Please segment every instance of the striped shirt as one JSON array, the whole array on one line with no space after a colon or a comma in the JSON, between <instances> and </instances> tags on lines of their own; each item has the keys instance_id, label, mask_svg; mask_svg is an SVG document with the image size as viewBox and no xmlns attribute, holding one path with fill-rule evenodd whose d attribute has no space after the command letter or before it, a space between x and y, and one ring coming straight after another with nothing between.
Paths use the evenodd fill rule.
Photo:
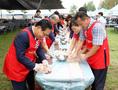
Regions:
<instances>
[{"instance_id":1,"label":"striped shirt","mask_svg":"<svg viewBox=\"0 0 118 90\"><path fill-rule=\"evenodd\" d=\"M92 38L93 36L92 44L95 45L102 45L104 40L106 37L106 33L105 29L101 23L96 23L94 27L93 26L92 35L93 35ZM85 31L83 30L81 30L80 33L80 40L82 40L82 41L86 39L86 38L83 32ZM88 28L93 24L94 20L91 20Z\"/></svg>"}]
</instances>

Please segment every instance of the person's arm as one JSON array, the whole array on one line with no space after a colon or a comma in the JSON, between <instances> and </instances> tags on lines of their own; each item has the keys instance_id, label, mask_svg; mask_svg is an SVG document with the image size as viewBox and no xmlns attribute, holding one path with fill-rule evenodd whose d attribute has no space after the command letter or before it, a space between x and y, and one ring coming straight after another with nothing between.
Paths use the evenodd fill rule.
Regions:
<instances>
[{"instance_id":1,"label":"person's arm","mask_svg":"<svg viewBox=\"0 0 118 90\"><path fill-rule=\"evenodd\" d=\"M41 45L40 45L37 50L36 52L38 57L38 58L37 62L41 63L44 59L46 59L45 53Z\"/></svg>"},{"instance_id":2,"label":"person's arm","mask_svg":"<svg viewBox=\"0 0 118 90\"><path fill-rule=\"evenodd\" d=\"M59 34L58 26L57 25L59 24L55 24L54 27L54 35L57 36L55 35Z\"/></svg>"},{"instance_id":3,"label":"person's arm","mask_svg":"<svg viewBox=\"0 0 118 90\"><path fill-rule=\"evenodd\" d=\"M79 40L77 44L78 44L78 45L73 54L75 55L73 55L74 57L78 56L79 53L83 45L84 41L83 40Z\"/></svg>"},{"instance_id":4,"label":"person's arm","mask_svg":"<svg viewBox=\"0 0 118 90\"><path fill-rule=\"evenodd\" d=\"M83 41L81 40L79 40L77 44L78 44L78 45L74 52L71 52L73 53L69 55L67 59L68 63L69 62L77 61L76 60L79 55L79 52L83 44Z\"/></svg>"},{"instance_id":5,"label":"person's arm","mask_svg":"<svg viewBox=\"0 0 118 90\"><path fill-rule=\"evenodd\" d=\"M47 59L48 61L50 63L52 60L51 59L52 59L52 57L50 53L48 46L47 47L46 38L43 39L43 41L41 42L41 45L42 47L41 48L44 48L40 50L43 50L41 51L42 53L39 53L39 55L41 55L42 59ZM43 52L42 51L43 51ZM45 51L45 52L44 52Z\"/></svg>"},{"instance_id":6,"label":"person's arm","mask_svg":"<svg viewBox=\"0 0 118 90\"><path fill-rule=\"evenodd\" d=\"M74 48L76 43L76 39L75 38L71 38L73 39L71 40L69 49L67 50L69 55L70 54L71 54Z\"/></svg>"},{"instance_id":7,"label":"person's arm","mask_svg":"<svg viewBox=\"0 0 118 90\"><path fill-rule=\"evenodd\" d=\"M77 43L77 48L76 48L73 56L75 57L78 56L79 53L82 47L85 40L85 36L83 32L85 31L81 30L79 35L79 39Z\"/></svg>"},{"instance_id":8,"label":"person's arm","mask_svg":"<svg viewBox=\"0 0 118 90\"><path fill-rule=\"evenodd\" d=\"M52 41L53 43L55 40L55 36L53 32L50 32L49 37Z\"/></svg>"},{"instance_id":9,"label":"person's arm","mask_svg":"<svg viewBox=\"0 0 118 90\"><path fill-rule=\"evenodd\" d=\"M80 53L85 54L87 52L87 48L84 46L82 50L81 49Z\"/></svg>"},{"instance_id":10,"label":"person's arm","mask_svg":"<svg viewBox=\"0 0 118 90\"><path fill-rule=\"evenodd\" d=\"M81 58L84 59L86 59L92 56L97 52L100 47L99 45L94 45L90 50L90 51L85 54L81 54Z\"/></svg>"},{"instance_id":11,"label":"person's arm","mask_svg":"<svg viewBox=\"0 0 118 90\"><path fill-rule=\"evenodd\" d=\"M35 68L35 63L34 63L29 60L30 59L26 57L25 54L26 49L29 47L29 41L28 34L26 32L22 32L15 38L14 43L16 51L16 56L18 61L30 70L33 70L34 66Z\"/></svg>"},{"instance_id":12,"label":"person's arm","mask_svg":"<svg viewBox=\"0 0 118 90\"><path fill-rule=\"evenodd\" d=\"M93 46L87 53L83 54L81 54L81 58L84 59L86 59L92 56L97 52L101 45L103 45L103 42L106 36L106 33L103 26L101 25L103 24L97 23L93 29L92 36L93 34L93 38L92 42Z\"/></svg>"}]
</instances>

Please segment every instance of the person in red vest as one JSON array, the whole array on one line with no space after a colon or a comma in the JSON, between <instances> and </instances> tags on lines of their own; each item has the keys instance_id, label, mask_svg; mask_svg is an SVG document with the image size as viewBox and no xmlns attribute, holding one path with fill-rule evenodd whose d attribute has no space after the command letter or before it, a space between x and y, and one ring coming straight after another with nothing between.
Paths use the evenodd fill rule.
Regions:
<instances>
[{"instance_id":1,"label":"person in red vest","mask_svg":"<svg viewBox=\"0 0 118 90\"><path fill-rule=\"evenodd\" d=\"M74 32L72 36L73 36L71 40L70 46L67 51L67 57L68 55L67 61L71 62L73 57L74 57L76 50L79 40L79 33L82 28L80 27L82 26L79 26L74 18L73 17L70 23L70 24L69 28L72 29L70 30ZM71 33L71 32L70 31L70 33Z\"/></svg>"},{"instance_id":2,"label":"person in red vest","mask_svg":"<svg viewBox=\"0 0 118 90\"><path fill-rule=\"evenodd\" d=\"M45 20L48 20L52 25L52 30L49 35L49 36L44 39L43 47L45 51L49 57L50 59L51 56L49 52L49 49L54 41L55 41L55 33L54 32L56 27L55 26L59 20L59 19L58 15L53 14L53 16L52 14L49 18L45 18Z\"/></svg>"},{"instance_id":3,"label":"person in red vest","mask_svg":"<svg viewBox=\"0 0 118 90\"><path fill-rule=\"evenodd\" d=\"M92 70L95 77L95 81L93 82L91 90L104 90L104 88L107 72L108 67L110 63L109 52L108 40L107 38L106 31L105 31L103 26L100 22L92 20L85 12L79 11L81 12L77 12L76 16L75 14L75 18L77 21L78 25L82 26L82 30L80 32L80 38L78 46L79 50L81 47L83 42L86 41L85 47L82 49L85 51L80 54L80 59L83 60L87 60L87 61L89 64Z\"/></svg>"},{"instance_id":4,"label":"person in red vest","mask_svg":"<svg viewBox=\"0 0 118 90\"><path fill-rule=\"evenodd\" d=\"M57 30L55 26L59 21L59 16L54 14L52 15L48 18L45 18L50 21L52 25L52 30L50 34L49 33L49 37L46 38L46 42L49 49L50 48L52 44L55 40L55 36L56 34L55 30Z\"/></svg>"},{"instance_id":5,"label":"person in red vest","mask_svg":"<svg viewBox=\"0 0 118 90\"><path fill-rule=\"evenodd\" d=\"M52 27L51 23L47 20L42 20L38 22L33 26L29 27L28 27L24 29L16 36L11 45L7 54L6 55L3 68L3 71L8 78L11 82L13 87L13 90L34 90L34 71L38 71L40 72L47 73L49 72L49 68L42 63L36 63L36 55L37 49L39 50L37 51L41 53L41 50L39 49L38 48L40 45L42 41L42 39L46 36L48 36L52 29Z\"/></svg>"}]
</instances>

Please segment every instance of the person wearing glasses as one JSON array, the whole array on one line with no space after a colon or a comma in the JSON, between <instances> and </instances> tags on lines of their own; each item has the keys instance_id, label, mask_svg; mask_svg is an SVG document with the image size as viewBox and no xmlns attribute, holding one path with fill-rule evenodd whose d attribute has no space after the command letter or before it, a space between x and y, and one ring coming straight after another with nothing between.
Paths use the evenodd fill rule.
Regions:
<instances>
[{"instance_id":1,"label":"person wearing glasses","mask_svg":"<svg viewBox=\"0 0 118 90\"><path fill-rule=\"evenodd\" d=\"M49 72L49 68L43 63L36 63L36 58L38 54L36 54L37 50L38 50L38 53L43 53L41 49L39 49L38 48L41 44L42 41L44 37L49 35L52 29L52 27L51 23L47 20L42 20L38 22L34 25L35 26L27 27L20 32L15 38L12 43L7 54L6 55L3 68L3 71L9 80L11 80L12 86L13 86L13 90L34 90L34 71L38 72L47 73ZM40 59L40 56L39 57Z\"/></svg>"}]
</instances>

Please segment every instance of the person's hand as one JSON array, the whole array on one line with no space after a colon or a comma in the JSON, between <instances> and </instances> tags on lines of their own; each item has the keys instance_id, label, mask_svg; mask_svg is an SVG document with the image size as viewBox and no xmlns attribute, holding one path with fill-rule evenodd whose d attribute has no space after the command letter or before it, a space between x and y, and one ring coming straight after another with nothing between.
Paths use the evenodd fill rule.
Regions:
<instances>
[{"instance_id":1,"label":"person's hand","mask_svg":"<svg viewBox=\"0 0 118 90\"><path fill-rule=\"evenodd\" d=\"M72 52L68 53L68 59L73 58L77 58L77 56L78 56L76 52Z\"/></svg>"},{"instance_id":2,"label":"person's hand","mask_svg":"<svg viewBox=\"0 0 118 90\"><path fill-rule=\"evenodd\" d=\"M46 74L51 72L51 68L48 66L42 63L43 64L37 64L36 62L34 69L33 70L37 71L35 72L45 73Z\"/></svg>"},{"instance_id":3,"label":"person's hand","mask_svg":"<svg viewBox=\"0 0 118 90\"><path fill-rule=\"evenodd\" d=\"M50 65L51 63L52 65L52 57L50 53L47 53L46 55L45 53L46 59Z\"/></svg>"},{"instance_id":4,"label":"person's hand","mask_svg":"<svg viewBox=\"0 0 118 90\"><path fill-rule=\"evenodd\" d=\"M70 53L67 58L67 61L70 62L76 62L77 60L77 56L78 58L77 53Z\"/></svg>"},{"instance_id":5,"label":"person's hand","mask_svg":"<svg viewBox=\"0 0 118 90\"><path fill-rule=\"evenodd\" d=\"M78 56L76 52L75 52L71 54L72 58L77 58L77 56Z\"/></svg>"},{"instance_id":6,"label":"person's hand","mask_svg":"<svg viewBox=\"0 0 118 90\"><path fill-rule=\"evenodd\" d=\"M35 70L37 73L38 71L41 72L43 71L43 64L40 64L36 63L34 68L32 69Z\"/></svg>"},{"instance_id":7,"label":"person's hand","mask_svg":"<svg viewBox=\"0 0 118 90\"><path fill-rule=\"evenodd\" d=\"M45 53L45 56L47 60L52 58L52 56L51 55L47 53L46 55Z\"/></svg>"},{"instance_id":8,"label":"person's hand","mask_svg":"<svg viewBox=\"0 0 118 90\"><path fill-rule=\"evenodd\" d=\"M66 58L70 58L71 52L70 50L67 50L65 54Z\"/></svg>"},{"instance_id":9,"label":"person's hand","mask_svg":"<svg viewBox=\"0 0 118 90\"><path fill-rule=\"evenodd\" d=\"M70 56L68 56L67 61L68 62L73 63L71 62L75 62L73 58Z\"/></svg>"},{"instance_id":10,"label":"person's hand","mask_svg":"<svg viewBox=\"0 0 118 90\"><path fill-rule=\"evenodd\" d=\"M87 59L86 54L81 54L79 55L81 60L86 60Z\"/></svg>"},{"instance_id":11,"label":"person's hand","mask_svg":"<svg viewBox=\"0 0 118 90\"><path fill-rule=\"evenodd\" d=\"M49 64L52 64L52 56L50 52L48 51L45 55L46 58Z\"/></svg>"},{"instance_id":12,"label":"person's hand","mask_svg":"<svg viewBox=\"0 0 118 90\"><path fill-rule=\"evenodd\" d=\"M82 54L80 53L75 53L77 52L70 54L67 59L68 62L81 62L81 58L83 57L79 56ZM82 59L82 60L83 60L84 59Z\"/></svg>"},{"instance_id":13,"label":"person's hand","mask_svg":"<svg viewBox=\"0 0 118 90\"><path fill-rule=\"evenodd\" d=\"M72 52L71 51L67 51L67 54L68 56L72 54Z\"/></svg>"},{"instance_id":14,"label":"person's hand","mask_svg":"<svg viewBox=\"0 0 118 90\"><path fill-rule=\"evenodd\" d=\"M48 61L44 59L42 62L42 64L48 66L49 65Z\"/></svg>"},{"instance_id":15,"label":"person's hand","mask_svg":"<svg viewBox=\"0 0 118 90\"><path fill-rule=\"evenodd\" d=\"M44 72L47 73L51 73L51 69L47 60L43 60L42 63L44 66Z\"/></svg>"},{"instance_id":16,"label":"person's hand","mask_svg":"<svg viewBox=\"0 0 118 90\"><path fill-rule=\"evenodd\" d=\"M76 57L69 57L67 58L67 62L73 63L74 62L80 62L80 57L78 56Z\"/></svg>"}]
</instances>

